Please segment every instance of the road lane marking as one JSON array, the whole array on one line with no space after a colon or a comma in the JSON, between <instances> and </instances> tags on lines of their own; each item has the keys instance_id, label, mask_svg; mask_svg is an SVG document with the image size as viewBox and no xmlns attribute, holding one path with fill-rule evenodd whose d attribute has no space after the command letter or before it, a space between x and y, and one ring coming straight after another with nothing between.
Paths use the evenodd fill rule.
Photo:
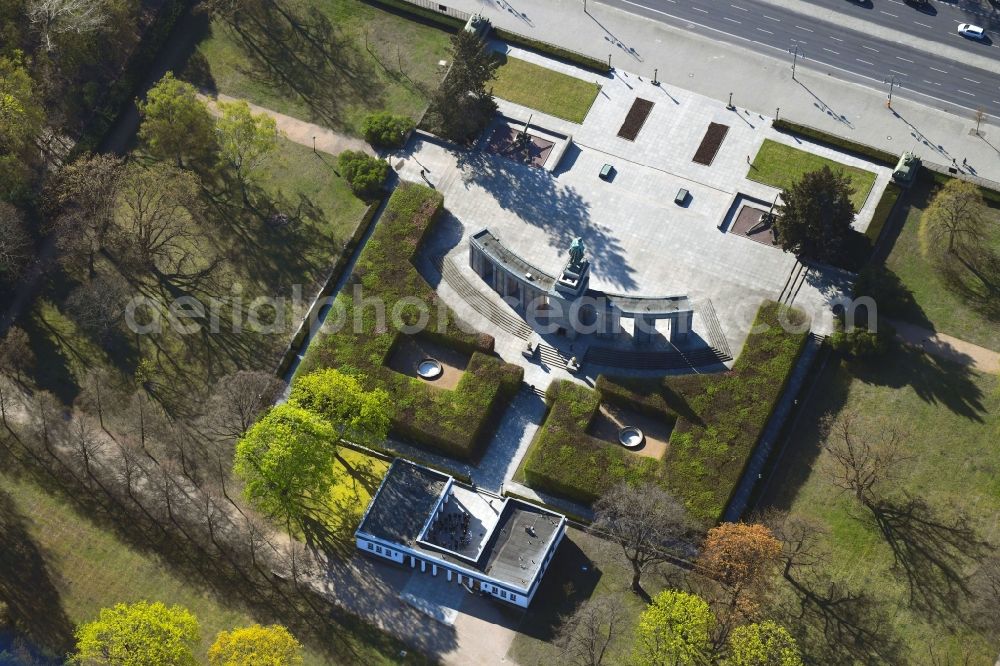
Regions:
<instances>
[{"instance_id":1,"label":"road lane marking","mask_svg":"<svg viewBox=\"0 0 1000 666\"><path fill-rule=\"evenodd\" d=\"M865 45L861 45L861 47L874 52L880 52L876 49Z\"/></svg>"},{"instance_id":2,"label":"road lane marking","mask_svg":"<svg viewBox=\"0 0 1000 666\"><path fill-rule=\"evenodd\" d=\"M831 35L830 38L838 42L843 42L844 40Z\"/></svg>"},{"instance_id":3,"label":"road lane marking","mask_svg":"<svg viewBox=\"0 0 1000 666\"><path fill-rule=\"evenodd\" d=\"M766 19L768 19L773 21L780 22L780 20L782 19L773 17L766 15L761 15Z\"/></svg>"},{"instance_id":4,"label":"road lane marking","mask_svg":"<svg viewBox=\"0 0 1000 666\"><path fill-rule=\"evenodd\" d=\"M928 28L931 28L932 30L932 26L922 23L918 21L914 21L915 24Z\"/></svg>"},{"instance_id":5,"label":"road lane marking","mask_svg":"<svg viewBox=\"0 0 1000 666\"><path fill-rule=\"evenodd\" d=\"M887 15L894 18L899 18L898 15L893 14L882 10L880 10L880 13Z\"/></svg>"},{"instance_id":6,"label":"road lane marking","mask_svg":"<svg viewBox=\"0 0 1000 666\"><path fill-rule=\"evenodd\" d=\"M774 33L771 31L761 28L757 27L756 30L759 31L763 32L767 34L773 35Z\"/></svg>"},{"instance_id":7,"label":"road lane marking","mask_svg":"<svg viewBox=\"0 0 1000 666\"><path fill-rule=\"evenodd\" d=\"M727 17L723 17L723 19L734 23L741 24L741 21Z\"/></svg>"},{"instance_id":8,"label":"road lane marking","mask_svg":"<svg viewBox=\"0 0 1000 666\"><path fill-rule=\"evenodd\" d=\"M924 79L923 82L926 83L939 86L941 85L940 83Z\"/></svg>"},{"instance_id":9,"label":"road lane marking","mask_svg":"<svg viewBox=\"0 0 1000 666\"><path fill-rule=\"evenodd\" d=\"M795 25L794 27L798 28L811 33L814 32L812 29L806 28L801 26Z\"/></svg>"},{"instance_id":10,"label":"road lane marking","mask_svg":"<svg viewBox=\"0 0 1000 666\"><path fill-rule=\"evenodd\" d=\"M900 56L896 56L897 59L911 63L911 64L915 62L914 61Z\"/></svg>"},{"instance_id":11,"label":"road lane marking","mask_svg":"<svg viewBox=\"0 0 1000 666\"><path fill-rule=\"evenodd\" d=\"M708 14L709 12L706 10L693 6L692 7L693 10Z\"/></svg>"},{"instance_id":12,"label":"road lane marking","mask_svg":"<svg viewBox=\"0 0 1000 666\"><path fill-rule=\"evenodd\" d=\"M945 70L930 66L929 69L943 73L947 74L948 72Z\"/></svg>"},{"instance_id":13,"label":"road lane marking","mask_svg":"<svg viewBox=\"0 0 1000 666\"><path fill-rule=\"evenodd\" d=\"M906 76L906 73L895 70L891 68L889 68L889 71L896 74L903 76Z\"/></svg>"},{"instance_id":14,"label":"road lane marking","mask_svg":"<svg viewBox=\"0 0 1000 666\"><path fill-rule=\"evenodd\" d=\"M874 63L860 59L855 59L859 62L869 65L874 65Z\"/></svg>"},{"instance_id":15,"label":"road lane marking","mask_svg":"<svg viewBox=\"0 0 1000 666\"><path fill-rule=\"evenodd\" d=\"M837 55L840 55L840 53L834 50L824 47L823 46L823 50Z\"/></svg>"},{"instance_id":16,"label":"road lane marking","mask_svg":"<svg viewBox=\"0 0 1000 666\"><path fill-rule=\"evenodd\" d=\"M957 92L965 94L970 96L975 97L975 94L971 93L972 92L965 91L961 89L957 89Z\"/></svg>"},{"instance_id":17,"label":"road lane marking","mask_svg":"<svg viewBox=\"0 0 1000 666\"><path fill-rule=\"evenodd\" d=\"M749 9L739 6L732 4L730 6L738 10L746 12L749 12Z\"/></svg>"},{"instance_id":18,"label":"road lane marking","mask_svg":"<svg viewBox=\"0 0 1000 666\"><path fill-rule=\"evenodd\" d=\"M981 82L976 80L971 79L967 77L961 77L965 80L971 82L975 84L981 84Z\"/></svg>"}]
</instances>

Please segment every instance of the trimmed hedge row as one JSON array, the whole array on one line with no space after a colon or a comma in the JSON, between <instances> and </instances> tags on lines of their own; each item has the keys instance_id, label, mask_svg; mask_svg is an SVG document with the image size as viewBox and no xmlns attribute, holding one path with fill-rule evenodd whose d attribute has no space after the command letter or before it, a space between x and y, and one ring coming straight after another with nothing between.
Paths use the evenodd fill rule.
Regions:
<instances>
[{"instance_id":1,"label":"trimmed hedge row","mask_svg":"<svg viewBox=\"0 0 1000 666\"><path fill-rule=\"evenodd\" d=\"M502 29L494 27L493 32L498 39L523 48L536 51L566 62L577 65L600 74L605 75L609 73L610 69L607 62L545 42L536 40Z\"/></svg>"},{"instance_id":2,"label":"trimmed hedge row","mask_svg":"<svg viewBox=\"0 0 1000 666\"><path fill-rule=\"evenodd\" d=\"M782 119L778 119L773 122L772 126L777 130L801 135L816 141L866 157L890 167L894 167L898 163L899 156L889 152L864 144L860 143L805 125L795 123Z\"/></svg>"},{"instance_id":3,"label":"trimmed hedge row","mask_svg":"<svg viewBox=\"0 0 1000 666\"><path fill-rule=\"evenodd\" d=\"M713 375L671 376L653 379L598 377L595 391L575 385L558 384L550 397L552 407L528 454L524 469L525 479L535 489L590 503L618 481L650 480L661 484L684 501L692 515L707 524L719 519L782 392L806 339L806 333L787 332L781 322L798 324L806 320L803 312L787 309L774 302L763 303L742 352L731 371ZM667 454L662 462L634 456L617 445L590 437L585 433L601 401L610 402L667 420L675 420Z\"/></svg>"},{"instance_id":4,"label":"trimmed hedge row","mask_svg":"<svg viewBox=\"0 0 1000 666\"><path fill-rule=\"evenodd\" d=\"M865 233L874 248L902 192L902 188L894 182L890 181L887 185L876 207L871 221Z\"/></svg>"},{"instance_id":5,"label":"trimmed hedge row","mask_svg":"<svg viewBox=\"0 0 1000 666\"><path fill-rule=\"evenodd\" d=\"M589 504L595 500L610 486L622 481L633 483L658 476L661 466L658 460L629 453L621 447L585 434L603 398L599 392L568 381L558 381L551 384L546 394L550 410L531 447L524 468L525 481L533 488Z\"/></svg>"},{"instance_id":6,"label":"trimmed hedge row","mask_svg":"<svg viewBox=\"0 0 1000 666\"><path fill-rule=\"evenodd\" d=\"M523 369L487 354L493 349L493 337L459 331L453 315L411 264L410 258L417 252L444 205L441 194L425 186L403 182L392 194L375 230L358 259L351 281L337 299L345 318L340 331L314 340L299 371L303 375L322 367L334 367L358 374L367 388L381 387L388 391L394 400L393 434L463 461L478 458L504 403L516 393L523 377ZM417 327L428 311L432 314L419 335L472 355L467 369L455 390L439 390L419 379L394 372L384 365L408 327ZM356 306L352 293L359 286L361 298L373 301ZM387 317L377 316L382 307Z\"/></svg>"},{"instance_id":7,"label":"trimmed hedge row","mask_svg":"<svg viewBox=\"0 0 1000 666\"><path fill-rule=\"evenodd\" d=\"M426 24L431 24L452 33L464 28L465 22L460 19L416 5L410 3L403 0L362 0L367 4L410 18L415 19Z\"/></svg>"}]
</instances>

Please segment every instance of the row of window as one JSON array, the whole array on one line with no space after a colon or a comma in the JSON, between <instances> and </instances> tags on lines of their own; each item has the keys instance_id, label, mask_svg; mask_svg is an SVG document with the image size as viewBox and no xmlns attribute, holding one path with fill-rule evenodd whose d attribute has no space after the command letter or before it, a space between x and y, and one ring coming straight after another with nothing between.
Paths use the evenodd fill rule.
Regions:
<instances>
[{"instance_id":1,"label":"row of window","mask_svg":"<svg viewBox=\"0 0 1000 666\"><path fill-rule=\"evenodd\" d=\"M378 554L383 554L388 557L392 557L393 553L390 549L386 548L383 550L382 546L376 545L368 541L367 545L367 549L373 551Z\"/></svg>"}]
</instances>

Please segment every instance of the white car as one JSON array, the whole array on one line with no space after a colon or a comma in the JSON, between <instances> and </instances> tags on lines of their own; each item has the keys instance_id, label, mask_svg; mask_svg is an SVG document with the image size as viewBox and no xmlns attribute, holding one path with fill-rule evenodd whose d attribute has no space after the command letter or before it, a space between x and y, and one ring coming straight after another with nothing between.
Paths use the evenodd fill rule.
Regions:
<instances>
[{"instance_id":1,"label":"white car","mask_svg":"<svg viewBox=\"0 0 1000 666\"><path fill-rule=\"evenodd\" d=\"M969 38L979 40L981 40L985 37L984 28L970 24L964 23L963 24L959 24L957 30L959 35Z\"/></svg>"}]
</instances>

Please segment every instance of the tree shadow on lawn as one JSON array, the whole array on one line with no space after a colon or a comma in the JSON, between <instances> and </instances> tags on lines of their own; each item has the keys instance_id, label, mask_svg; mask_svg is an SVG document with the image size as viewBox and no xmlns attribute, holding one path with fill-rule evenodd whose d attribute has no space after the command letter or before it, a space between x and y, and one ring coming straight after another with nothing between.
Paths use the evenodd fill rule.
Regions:
<instances>
[{"instance_id":1,"label":"tree shadow on lawn","mask_svg":"<svg viewBox=\"0 0 1000 666\"><path fill-rule=\"evenodd\" d=\"M370 63L352 49L348 39L338 33L327 17L315 8L309 8L305 16L295 14L282 2L255 2L241 7L227 22L248 60L248 66L238 66L241 74L276 90L297 96L308 106L315 118L334 128L344 128L346 107L352 100L363 100L365 105L375 108L381 107L384 95L376 71Z\"/></svg>"},{"instance_id":2,"label":"tree shadow on lawn","mask_svg":"<svg viewBox=\"0 0 1000 666\"><path fill-rule=\"evenodd\" d=\"M943 281L973 309L992 322L1000 321L1000 256L990 248L979 245L957 249L953 255L947 255L943 260L935 262L935 269L939 271Z\"/></svg>"},{"instance_id":3,"label":"tree shadow on lawn","mask_svg":"<svg viewBox=\"0 0 1000 666\"><path fill-rule=\"evenodd\" d=\"M6 612L17 631L55 654L66 654L73 646L73 626L65 612L54 575L46 561L51 559L32 538L25 517L20 514L12 498L4 490L0 489L0 562L0 599L6 606Z\"/></svg>"},{"instance_id":4,"label":"tree shadow on lawn","mask_svg":"<svg viewBox=\"0 0 1000 666\"><path fill-rule=\"evenodd\" d=\"M550 642L554 639L562 617L573 613L577 606L592 597L603 574L601 570L571 538L568 534L561 542L532 603L518 628L519 632L537 640Z\"/></svg>"},{"instance_id":5,"label":"tree shadow on lawn","mask_svg":"<svg viewBox=\"0 0 1000 666\"><path fill-rule=\"evenodd\" d=\"M898 351L873 360L851 364L850 370L854 377L865 383L892 388L911 387L922 400L929 403L942 405L954 413L981 424L986 409L982 401L984 393L974 381L974 372L969 366L942 359L907 345L899 344Z\"/></svg>"},{"instance_id":6,"label":"tree shadow on lawn","mask_svg":"<svg viewBox=\"0 0 1000 666\"><path fill-rule=\"evenodd\" d=\"M500 156L476 150L458 153L458 164L464 183L477 185L493 196L503 209L510 211L526 222L545 231L550 237L550 244L564 253L576 237L581 237L586 245L593 273L626 291L635 289L637 285L633 277L634 270L629 264L619 240L608 228L592 222L590 215L590 205L575 188L561 185L550 173L542 169L518 164ZM548 273L557 273L562 266L540 267Z\"/></svg>"}]
</instances>

